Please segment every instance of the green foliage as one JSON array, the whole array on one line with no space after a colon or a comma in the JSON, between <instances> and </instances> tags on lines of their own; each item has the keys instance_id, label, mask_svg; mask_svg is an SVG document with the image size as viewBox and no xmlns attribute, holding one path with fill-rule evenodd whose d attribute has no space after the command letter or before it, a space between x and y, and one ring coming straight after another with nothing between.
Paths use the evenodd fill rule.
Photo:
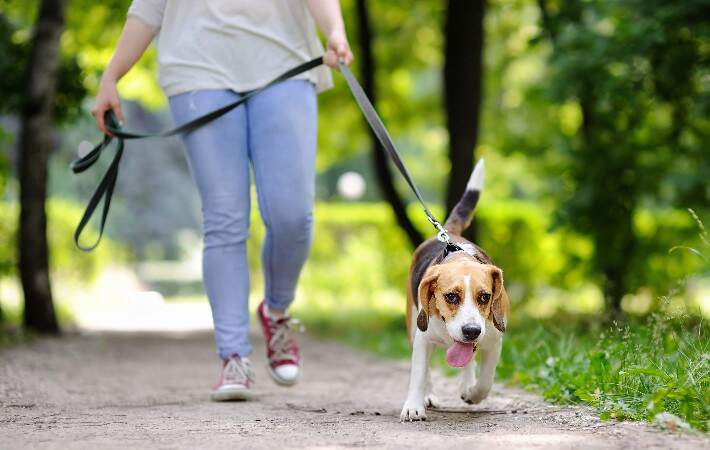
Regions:
<instances>
[{"instance_id":1,"label":"green foliage","mask_svg":"<svg viewBox=\"0 0 710 450\"><path fill-rule=\"evenodd\" d=\"M685 250L698 257L710 268L710 260L708 256L705 252L710 250L710 238L703 222L697 215L693 209L689 209L688 211L697 224L698 230L698 236L700 239L702 246L697 248L686 245L679 245L675 246L669 250L669 254L670 254L677 250Z\"/></svg>"},{"instance_id":2,"label":"green foliage","mask_svg":"<svg viewBox=\"0 0 710 450\"><path fill-rule=\"evenodd\" d=\"M373 47L376 60L375 77L378 88L376 106L402 153L403 158L425 195L437 201L441 199L448 166L445 156L446 136L441 107L441 80L440 75L442 42L441 29L444 7L440 2L422 2L406 3L390 0L368 2L374 41ZM334 70L335 88L320 95L319 110L320 123L318 165L319 170L331 169L337 175L346 170L359 170L370 180L371 164L369 130L340 74ZM342 5L348 33L355 56L353 71L358 76L360 69L359 65L355 2L351 0L343 0ZM368 199L378 199L376 184L368 182ZM405 198L412 198L401 179L395 177L400 191ZM320 197L330 198L332 191Z\"/></svg>"},{"instance_id":3,"label":"green foliage","mask_svg":"<svg viewBox=\"0 0 710 450\"><path fill-rule=\"evenodd\" d=\"M710 29L706 22L697 20L707 8L707 2L698 1L671 3L659 1L593 2L540 2L547 7L547 20L543 17L545 31L552 41L548 90L551 99L578 117L566 126L567 136L551 149L563 182L557 196L562 205L558 220L593 238L595 250L593 262L595 270L603 276L606 297L613 308L622 295L652 281L652 271L644 271L650 248L640 241L634 230L635 215L642 206L653 208L674 205L698 207L708 202L705 174L710 170L710 160L705 149L710 128L707 118L708 86L703 80L710 68L707 41ZM629 276L629 267L637 276Z\"/></svg>"},{"instance_id":4,"label":"green foliage","mask_svg":"<svg viewBox=\"0 0 710 450\"><path fill-rule=\"evenodd\" d=\"M55 274L67 279L90 281L96 277L104 267L110 264L118 264L127 262L127 255L121 248L109 240L105 240L97 250L88 254L81 253L74 245L73 238L74 229L83 212L79 205L60 199L52 199L47 203L48 225L48 238L50 250L50 266ZM17 204L13 203L0 201L0 236L3 236L3 243L0 247L0 279L16 274L17 227L19 209ZM85 238L90 241L98 236L93 230L87 230Z\"/></svg>"},{"instance_id":5,"label":"green foliage","mask_svg":"<svg viewBox=\"0 0 710 450\"><path fill-rule=\"evenodd\" d=\"M0 247L0 279L13 273L15 264L15 259L16 245L16 233L17 211L15 207L0 201L0 235L3 241Z\"/></svg>"},{"instance_id":6,"label":"green foliage","mask_svg":"<svg viewBox=\"0 0 710 450\"><path fill-rule=\"evenodd\" d=\"M528 201L509 200L481 207L476 216L481 232L480 244L500 267L504 268L506 282L523 288L517 301L521 301L534 290L546 286L555 286L561 289L571 289L584 283L592 248L588 239L563 229L550 232L551 222L550 215L540 206Z\"/></svg>"},{"instance_id":7,"label":"green foliage","mask_svg":"<svg viewBox=\"0 0 710 450\"><path fill-rule=\"evenodd\" d=\"M0 94L3 98L0 108L0 113L18 113L21 109L25 100L27 69L31 48L30 35L20 31L19 26L12 21L6 14L0 11L0 71L3 75L0 79ZM57 93L54 100L54 114L58 122L75 119L81 112L80 105L86 94L86 90L82 82L82 72L76 56L63 54L61 58Z\"/></svg>"},{"instance_id":8,"label":"green foliage","mask_svg":"<svg viewBox=\"0 0 710 450\"><path fill-rule=\"evenodd\" d=\"M395 223L388 205L381 203L321 203L316 206L313 248L299 283L299 296L309 306L329 315L337 314L341 305L358 305L374 311L399 310L403 304L411 250ZM552 214L533 202L510 200L481 206L476 215L482 238L480 243L498 265L504 269L506 285L514 305L523 305L543 299L544 312L536 313L548 316L560 310L570 312L598 312L598 303L581 307L581 287L588 283L593 247L590 239L563 228L552 230ZM647 285L646 292L653 297L677 288L677 281L704 270L703 261L690 252L668 252L681 234L698 239L696 224L687 212L670 210L660 212L641 210L637 219L639 234L651 248L645 270L652 272L654 283ZM253 274L260 274L260 251L264 234L257 208L253 208L248 252L249 264ZM416 205L412 205L409 213L419 228L432 235L430 225ZM261 290L262 276L252 276L253 290ZM554 295L563 297L558 301L551 298L550 286L556 287ZM586 295L597 299L600 293L592 288ZM630 277L647 277L647 273L630 272ZM684 242L697 246L696 240L689 239ZM435 214L440 214L439 208L434 208Z\"/></svg>"},{"instance_id":9,"label":"green foliage","mask_svg":"<svg viewBox=\"0 0 710 450\"><path fill-rule=\"evenodd\" d=\"M597 324L581 323L574 325L568 320L512 326L504 347L503 357L498 369L498 375L542 394L546 399L558 403L586 403L596 408L602 418L653 420L656 415L662 412L672 413L698 429L707 430L710 423L710 370L708 328L706 323L675 319L655 315L644 321L631 323L619 328L600 328Z\"/></svg>"},{"instance_id":10,"label":"green foliage","mask_svg":"<svg viewBox=\"0 0 710 450\"><path fill-rule=\"evenodd\" d=\"M388 206L384 204L342 204L320 203L316 205L314 239L310 257L299 282L299 295L305 297L309 306L319 305L333 312L342 303L363 304L376 308L401 303L401 294L407 275L407 265L400 262L407 260L410 251L404 237L395 224ZM259 273L260 263L260 250L263 240L264 230L255 207L252 213L251 237L248 244L248 256L252 273ZM253 277L256 284L261 283L261 277Z\"/></svg>"}]
</instances>

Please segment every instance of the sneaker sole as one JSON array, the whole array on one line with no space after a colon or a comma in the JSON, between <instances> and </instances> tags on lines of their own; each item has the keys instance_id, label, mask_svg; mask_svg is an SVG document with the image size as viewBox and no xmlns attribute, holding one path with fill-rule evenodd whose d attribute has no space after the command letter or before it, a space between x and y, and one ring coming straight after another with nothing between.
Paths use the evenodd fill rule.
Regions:
<instances>
[{"instance_id":1,"label":"sneaker sole","mask_svg":"<svg viewBox=\"0 0 710 450\"><path fill-rule=\"evenodd\" d=\"M298 383L300 379L301 374L300 367L298 375L295 379L291 380L287 380L282 378L278 376L272 367L269 364L267 367L270 375L273 380L278 384L284 386L292 386Z\"/></svg>"},{"instance_id":2,"label":"sneaker sole","mask_svg":"<svg viewBox=\"0 0 710 450\"><path fill-rule=\"evenodd\" d=\"M212 401L220 402L229 401L243 401L253 399L253 393L246 387L235 385L228 385L222 387L218 390L211 393L210 397Z\"/></svg>"}]
</instances>

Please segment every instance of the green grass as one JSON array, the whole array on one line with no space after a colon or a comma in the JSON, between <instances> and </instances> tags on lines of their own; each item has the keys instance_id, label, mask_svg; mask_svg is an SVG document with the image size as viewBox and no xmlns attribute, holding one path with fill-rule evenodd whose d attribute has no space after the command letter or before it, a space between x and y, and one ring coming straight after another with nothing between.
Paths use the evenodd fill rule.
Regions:
<instances>
[{"instance_id":1,"label":"green grass","mask_svg":"<svg viewBox=\"0 0 710 450\"><path fill-rule=\"evenodd\" d=\"M633 321L622 327L589 326L583 322L576 323L566 320L549 323L518 324L522 329L511 332L506 341L497 376L540 393L548 400L557 403L585 403L594 407L602 418L632 419L653 421L657 414L664 412L677 416L695 428L707 431L710 418L710 343L707 324L700 320L672 320L656 315L642 321Z\"/></svg>"},{"instance_id":2,"label":"green grass","mask_svg":"<svg viewBox=\"0 0 710 450\"><path fill-rule=\"evenodd\" d=\"M550 402L564 404L582 403L594 407L603 419L628 419L653 421L657 414L665 412L675 415L694 428L707 432L710 419L710 342L707 324L699 319L668 319L655 314L647 319L631 321L623 327L599 325L594 317L589 320L569 318L543 321L531 318L512 323L506 336L503 353L497 372L497 378L540 394ZM297 313L311 332L332 337L387 357L408 358L411 352L404 330L404 315L382 311L346 310L321 316L316 309ZM441 355L435 355L435 363L451 375L459 372L446 366Z\"/></svg>"}]
</instances>

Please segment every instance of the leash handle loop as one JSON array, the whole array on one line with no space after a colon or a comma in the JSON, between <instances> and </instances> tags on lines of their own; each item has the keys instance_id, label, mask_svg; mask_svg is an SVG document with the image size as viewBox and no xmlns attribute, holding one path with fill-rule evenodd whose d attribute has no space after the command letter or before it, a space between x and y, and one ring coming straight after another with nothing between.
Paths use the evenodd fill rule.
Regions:
<instances>
[{"instance_id":1,"label":"leash handle loop","mask_svg":"<svg viewBox=\"0 0 710 450\"><path fill-rule=\"evenodd\" d=\"M85 211L75 231L74 236L75 245L82 251L89 252L96 248L99 244L103 235L110 207L112 197L118 177L120 161L124 150L124 139L118 138L115 156L100 183L90 199ZM106 135L103 141L84 157L72 163L72 170L76 173L80 173L86 170L98 161L102 152L113 140L112 136ZM89 246L83 246L80 242L80 238L84 229L88 224L94 212L103 199L103 206L99 229L99 234L95 242ZM107 120L116 120L113 116L106 115Z\"/></svg>"}]
</instances>

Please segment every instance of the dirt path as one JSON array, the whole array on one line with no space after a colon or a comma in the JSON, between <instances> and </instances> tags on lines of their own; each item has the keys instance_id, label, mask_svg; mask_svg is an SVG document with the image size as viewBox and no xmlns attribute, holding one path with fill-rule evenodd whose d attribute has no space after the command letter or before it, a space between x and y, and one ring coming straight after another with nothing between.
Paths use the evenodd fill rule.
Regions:
<instances>
[{"instance_id":1,"label":"dirt path","mask_svg":"<svg viewBox=\"0 0 710 450\"><path fill-rule=\"evenodd\" d=\"M354 447L404 448L577 448L708 448L710 443L701 437L664 434L637 423L600 422L588 409L549 406L534 396L497 385L490 399L466 412L430 412L428 422L400 424L398 416L405 395L409 364L378 359L335 343L302 338L306 364L304 381L295 388L278 388L269 380L263 365L262 347L257 347L253 359L257 375L258 401L247 403L212 403L207 400L208 388L215 379L217 367L211 337L208 333L175 334L129 334L73 335L60 340L45 339L11 349L0 349L0 448L206 448L331 448ZM448 405L459 408L463 406L455 394L456 380L435 378L439 397Z\"/></svg>"}]
</instances>

